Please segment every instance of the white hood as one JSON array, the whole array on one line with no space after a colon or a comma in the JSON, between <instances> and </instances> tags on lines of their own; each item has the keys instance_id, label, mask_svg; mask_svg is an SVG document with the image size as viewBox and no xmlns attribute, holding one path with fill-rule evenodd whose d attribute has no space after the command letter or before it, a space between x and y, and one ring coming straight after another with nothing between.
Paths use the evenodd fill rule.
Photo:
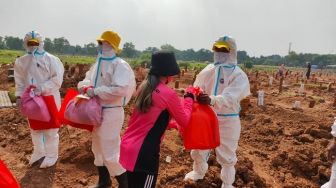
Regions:
<instances>
[{"instance_id":1,"label":"white hood","mask_svg":"<svg viewBox=\"0 0 336 188\"><path fill-rule=\"evenodd\" d=\"M25 48L27 52L31 52L31 51L27 45L28 41L32 39L37 39L39 43L39 46L37 48L37 52L39 53L43 53L44 51L44 44L42 36L36 31L32 31L28 32L25 36L24 41L24 48Z\"/></svg>"},{"instance_id":2,"label":"white hood","mask_svg":"<svg viewBox=\"0 0 336 188\"><path fill-rule=\"evenodd\" d=\"M227 42L230 46L230 51L229 53L219 52L214 52L214 63L226 64L233 65L237 65L237 49L235 39L229 36L225 36L220 38L215 42L219 41L223 41Z\"/></svg>"}]
</instances>

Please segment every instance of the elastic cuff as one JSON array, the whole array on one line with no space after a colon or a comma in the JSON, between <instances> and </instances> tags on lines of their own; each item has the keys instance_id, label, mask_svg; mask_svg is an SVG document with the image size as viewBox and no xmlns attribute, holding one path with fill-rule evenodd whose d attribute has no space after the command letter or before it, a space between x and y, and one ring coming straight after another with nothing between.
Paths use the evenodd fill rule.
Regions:
<instances>
[{"instance_id":1,"label":"elastic cuff","mask_svg":"<svg viewBox=\"0 0 336 188\"><path fill-rule=\"evenodd\" d=\"M215 104L215 96L212 95L208 97L211 99L210 104L210 106L214 106Z\"/></svg>"},{"instance_id":2,"label":"elastic cuff","mask_svg":"<svg viewBox=\"0 0 336 188\"><path fill-rule=\"evenodd\" d=\"M41 94L43 94L45 93L45 90L43 86L43 85L38 86L40 87L41 91L40 90Z\"/></svg>"}]
</instances>

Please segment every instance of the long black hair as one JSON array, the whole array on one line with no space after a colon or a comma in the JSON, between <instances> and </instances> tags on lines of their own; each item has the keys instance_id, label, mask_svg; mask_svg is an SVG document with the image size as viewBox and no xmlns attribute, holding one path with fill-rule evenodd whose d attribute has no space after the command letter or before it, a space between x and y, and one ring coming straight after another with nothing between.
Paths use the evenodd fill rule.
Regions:
<instances>
[{"instance_id":1,"label":"long black hair","mask_svg":"<svg viewBox=\"0 0 336 188\"><path fill-rule=\"evenodd\" d=\"M152 105L152 93L160 83L160 78L157 76L152 74L148 74L144 83L140 86L138 95L136 96L135 105L136 109L140 112L144 113L148 112L149 109Z\"/></svg>"}]
</instances>

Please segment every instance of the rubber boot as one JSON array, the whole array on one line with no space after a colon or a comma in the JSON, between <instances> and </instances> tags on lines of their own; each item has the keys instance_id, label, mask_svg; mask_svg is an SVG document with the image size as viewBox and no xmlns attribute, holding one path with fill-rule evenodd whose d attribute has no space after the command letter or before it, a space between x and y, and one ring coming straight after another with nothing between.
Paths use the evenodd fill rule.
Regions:
<instances>
[{"instance_id":1,"label":"rubber boot","mask_svg":"<svg viewBox=\"0 0 336 188\"><path fill-rule=\"evenodd\" d=\"M99 177L98 184L93 186L88 187L91 188L111 188L112 184L112 181L111 181L109 172L107 168L108 167L103 166L99 166L97 167L98 169Z\"/></svg>"},{"instance_id":2,"label":"rubber boot","mask_svg":"<svg viewBox=\"0 0 336 188\"><path fill-rule=\"evenodd\" d=\"M118 188L128 188L128 182L127 173L125 172L120 175L115 177L116 178L119 185Z\"/></svg>"}]
</instances>

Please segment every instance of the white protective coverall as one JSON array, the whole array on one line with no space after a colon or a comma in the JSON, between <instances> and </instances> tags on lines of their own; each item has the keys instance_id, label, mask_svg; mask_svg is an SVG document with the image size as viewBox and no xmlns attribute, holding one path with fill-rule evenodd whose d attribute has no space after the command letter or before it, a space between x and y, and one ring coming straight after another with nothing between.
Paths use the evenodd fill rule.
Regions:
<instances>
[{"instance_id":1,"label":"white protective coverall","mask_svg":"<svg viewBox=\"0 0 336 188\"><path fill-rule=\"evenodd\" d=\"M225 41L229 44L231 49L229 53L219 52L214 52L214 63L207 66L198 74L194 83L194 86L199 86L204 92L210 96L213 109L217 114L219 123L220 139L220 145L215 149L217 158L217 160L221 166L221 180L223 181L222 188L234 187L232 185L235 179L235 170L234 166L237 161L236 152L240 135L241 127L239 116L240 106L240 101L250 94L250 89L248 77L246 75L237 65L237 50L235 40L230 37L226 36L219 39ZM185 179L191 179L193 180L202 179L207 171L208 167L207 161L211 150L191 150L191 156L194 161L193 166L193 171L186 174Z\"/></svg>"},{"instance_id":2,"label":"white protective coverall","mask_svg":"<svg viewBox=\"0 0 336 188\"><path fill-rule=\"evenodd\" d=\"M124 120L124 111L123 107L128 103L136 87L134 72L126 61L116 56L115 51L108 43L103 42L102 48L99 53L96 62L86 74L86 76L84 80L78 83L78 89L87 86L94 86L94 94L98 96L103 107L103 120L102 125L93 129L92 136L92 149L95 158L94 163L97 166L106 166L111 176L118 176L125 172L125 169L119 164L120 146L120 133Z\"/></svg>"},{"instance_id":3,"label":"white protective coverall","mask_svg":"<svg viewBox=\"0 0 336 188\"><path fill-rule=\"evenodd\" d=\"M27 33L24 39L24 45L28 53L24 55L16 60L14 67L14 72L16 91L16 96L21 97L25 89L30 85L34 85L41 90L41 95L47 96L49 95L53 95L58 108L60 108L61 102L60 94L59 90L62 84L63 80L64 67L59 58L56 57L43 50L43 40L41 35L37 31L32 31ZM38 130L31 130L31 133L33 145L33 153L31 157L30 164L35 162L45 156L45 158L40 167L43 168L49 167L54 165L58 158L58 149L59 141L58 128L52 128L54 129ZM27 42L33 39L37 40L39 43L39 47L28 47Z\"/></svg>"},{"instance_id":4,"label":"white protective coverall","mask_svg":"<svg viewBox=\"0 0 336 188\"><path fill-rule=\"evenodd\" d=\"M336 162L333 162L331 172L330 180L328 182L321 186L321 188L335 188L336 186ZM334 136L332 137L336 137L336 116L335 119L334 123L332 127L331 134Z\"/></svg>"}]
</instances>

